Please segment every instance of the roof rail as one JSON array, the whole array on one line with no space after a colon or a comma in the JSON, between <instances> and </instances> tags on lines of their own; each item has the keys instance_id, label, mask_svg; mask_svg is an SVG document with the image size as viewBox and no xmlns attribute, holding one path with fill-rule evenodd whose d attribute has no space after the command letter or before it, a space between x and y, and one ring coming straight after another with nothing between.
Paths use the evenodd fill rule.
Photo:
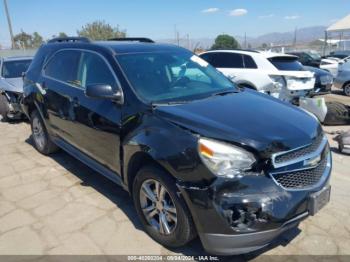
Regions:
<instances>
[{"instance_id":1,"label":"roof rail","mask_svg":"<svg viewBox=\"0 0 350 262\"><path fill-rule=\"evenodd\" d=\"M54 38L48 41L48 43L54 43L71 42L82 42L89 43L91 42L89 38L85 37L57 37L59 38Z\"/></svg>"},{"instance_id":2,"label":"roof rail","mask_svg":"<svg viewBox=\"0 0 350 262\"><path fill-rule=\"evenodd\" d=\"M130 37L126 38L116 38L108 39L108 41L134 41L146 43L154 43L154 41L152 39L139 37Z\"/></svg>"}]
</instances>

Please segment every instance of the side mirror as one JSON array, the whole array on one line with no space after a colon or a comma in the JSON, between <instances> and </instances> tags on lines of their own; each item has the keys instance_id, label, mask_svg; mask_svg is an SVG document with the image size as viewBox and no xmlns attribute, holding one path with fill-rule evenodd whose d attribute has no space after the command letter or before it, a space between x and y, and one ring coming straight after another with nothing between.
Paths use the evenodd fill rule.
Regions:
<instances>
[{"instance_id":1,"label":"side mirror","mask_svg":"<svg viewBox=\"0 0 350 262\"><path fill-rule=\"evenodd\" d=\"M95 84L93 85L89 85L86 87L85 94L87 97L101 99L110 99L114 101L123 104L124 100L123 94L121 90L114 91L112 87L110 85L100 84Z\"/></svg>"}]
</instances>

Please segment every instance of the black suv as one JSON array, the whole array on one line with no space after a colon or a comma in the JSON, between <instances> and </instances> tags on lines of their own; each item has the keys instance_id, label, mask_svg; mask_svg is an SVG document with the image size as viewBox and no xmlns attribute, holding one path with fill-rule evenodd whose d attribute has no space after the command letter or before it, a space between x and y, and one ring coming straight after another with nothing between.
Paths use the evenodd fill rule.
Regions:
<instances>
[{"instance_id":1,"label":"black suv","mask_svg":"<svg viewBox=\"0 0 350 262\"><path fill-rule=\"evenodd\" d=\"M316 53L312 52L296 51L294 52L288 52L288 54L297 56L299 58L299 62L305 66L310 66L318 68L320 66L321 60L321 56Z\"/></svg>"},{"instance_id":2,"label":"black suv","mask_svg":"<svg viewBox=\"0 0 350 262\"><path fill-rule=\"evenodd\" d=\"M216 254L233 254L250 252L265 246L286 229L297 226L302 219L314 214L329 201L330 191L331 154L327 140L318 121L312 116L299 109L257 92L238 88L209 64L189 51L173 45L159 44L143 38L115 39L111 41L93 42L85 38L66 38L52 40L40 48L25 76L23 108L31 122L34 145L40 153L49 154L60 148L66 151L95 170L123 187L132 197L140 220L148 234L159 243L169 247L183 246L198 235L207 251Z\"/></svg>"}]
</instances>

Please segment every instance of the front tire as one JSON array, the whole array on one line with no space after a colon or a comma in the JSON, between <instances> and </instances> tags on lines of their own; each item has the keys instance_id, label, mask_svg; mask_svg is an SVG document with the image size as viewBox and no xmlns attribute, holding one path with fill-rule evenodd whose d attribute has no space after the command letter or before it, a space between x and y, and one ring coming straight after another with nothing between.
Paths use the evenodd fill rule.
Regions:
<instances>
[{"instance_id":1,"label":"front tire","mask_svg":"<svg viewBox=\"0 0 350 262\"><path fill-rule=\"evenodd\" d=\"M30 122L31 122L32 136L34 144L34 147L41 153L45 155L48 155L57 151L58 147L52 142L46 128L42 119L38 111L36 111L36 110L32 112Z\"/></svg>"},{"instance_id":2,"label":"front tire","mask_svg":"<svg viewBox=\"0 0 350 262\"><path fill-rule=\"evenodd\" d=\"M2 117L1 121L4 122L5 122L9 121L8 114L10 109L9 108L9 104L7 99L4 95L0 95L0 114Z\"/></svg>"},{"instance_id":3,"label":"front tire","mask_svg":"<svg viewBox=\"0 0 350 262\"><path fill-rule=\"evenodd\" d=\"M191 215L183 199L178 196L178 190L176 185L170 175L160 168L153 166L146 166L139 171L133 183L133 198L135 207L140 220L147 233L155 240L162 245L173 248L183 246L192 240L196 235L194 226Z\"/></svg>"}]
</instances>

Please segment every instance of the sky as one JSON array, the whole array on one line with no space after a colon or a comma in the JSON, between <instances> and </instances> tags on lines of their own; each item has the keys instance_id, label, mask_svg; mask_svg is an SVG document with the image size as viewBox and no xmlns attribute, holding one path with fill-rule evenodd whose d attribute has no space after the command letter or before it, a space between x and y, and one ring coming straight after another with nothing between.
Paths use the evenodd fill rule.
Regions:
<instances>
[{"instance_id":1,"label":"sky","mask_svg":"<svg viewBox=\"0 0 350 262\"><path fill-rule=\"evenodd\" d=\"M192 38L213 38L217 35L223 33L234 35L246 35L253 37L272 32L283 32L292 31L296 28L323 25L327 26L344 17L350 13L350 0L218 0L129 0L125 1L117 0L8 0L8 5L12 21L14 34L18 33L22 30L29 33L38 32L46 39L51 37L59 32L64 32L70 35L76 35L76 31L87 23L97 20L102 20L114 26L127 31L128 36L143 36L155 39L165 39L174 38L175 26L182 38L188 34ZM0 1L0 44L4 46L9 45L10 39L4 10L3 1Z\"/></svg>"}]
</instances>

